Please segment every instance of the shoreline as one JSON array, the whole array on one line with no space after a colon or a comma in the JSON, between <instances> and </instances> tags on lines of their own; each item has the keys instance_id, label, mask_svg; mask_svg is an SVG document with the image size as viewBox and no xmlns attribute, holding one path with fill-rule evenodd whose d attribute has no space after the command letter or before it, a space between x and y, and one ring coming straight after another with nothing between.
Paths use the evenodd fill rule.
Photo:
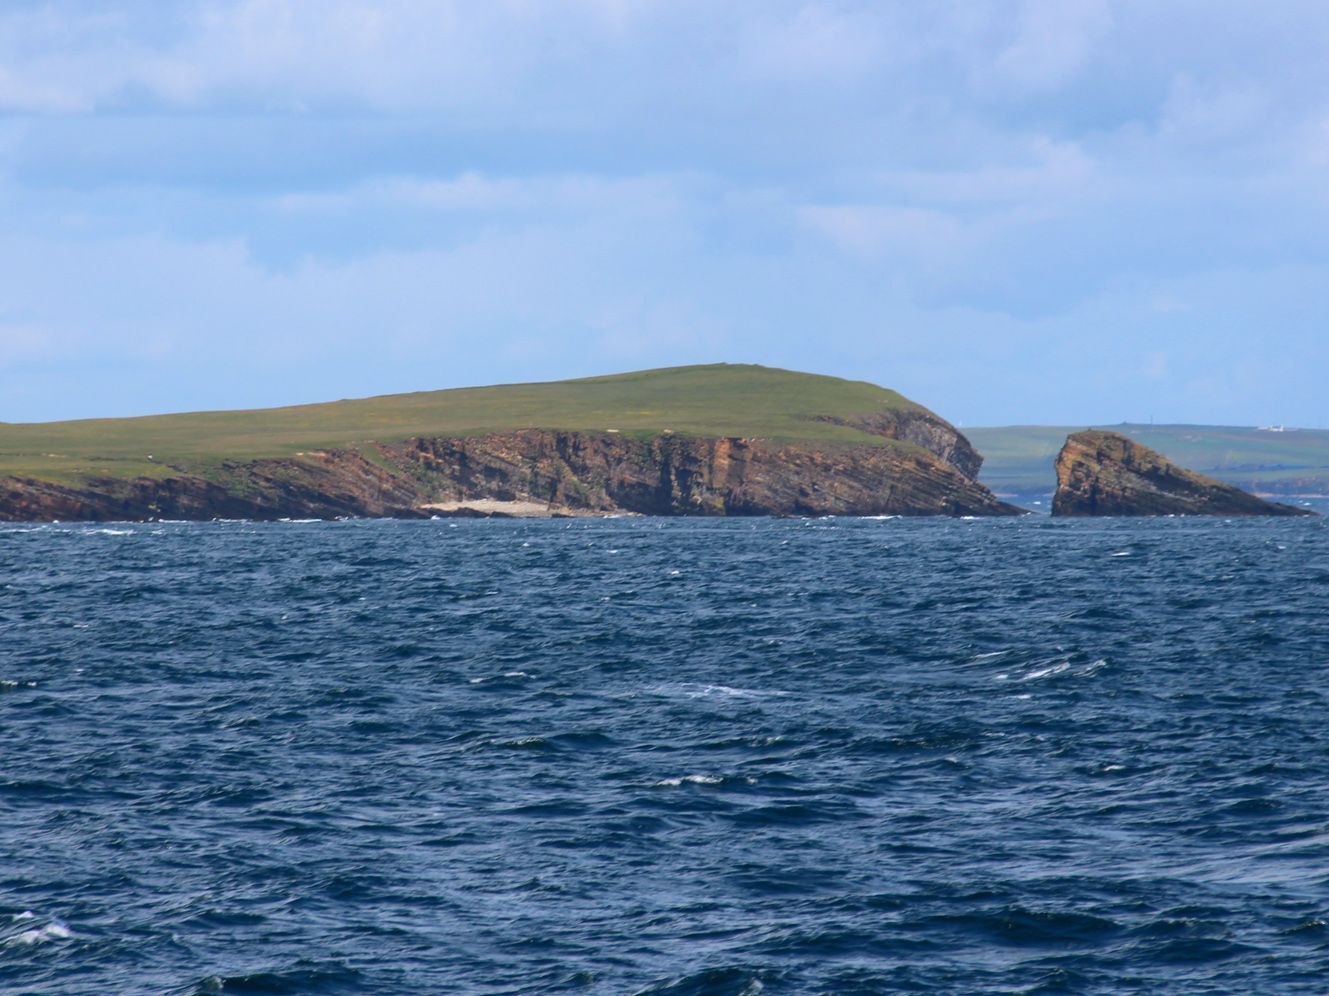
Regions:
<instances>
[{"instance_id":1,"label":"shoreline","mask_svg":"<svg viewBox=\"0 0 1329 996\"><path fill-rule=\"evenodd\" d=\"M566 518L600 517L609 514L638 514L634 513L610 513L530 500L474 499L427 503L417 506L420 510L430 512L437 518Z\"/></svg>"}]
</instances>

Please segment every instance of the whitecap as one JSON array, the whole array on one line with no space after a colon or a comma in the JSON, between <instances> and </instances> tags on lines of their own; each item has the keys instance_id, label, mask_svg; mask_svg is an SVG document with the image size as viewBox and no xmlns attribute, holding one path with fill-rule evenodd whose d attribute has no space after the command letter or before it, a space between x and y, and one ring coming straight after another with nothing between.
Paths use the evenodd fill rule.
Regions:
<instances>
[{"instance_id":1,"label":"whitecap","mask_svg":"<svg viewBox=\"0 0 1329 996\"><path fill-rule=\"evenodd\" d=\"M773 696L787 696L788 692L773 690L747 689L715 684L697 685L688 684L679 686L686 696L691 698L722 697L752 699Z\"/></svg>"},{"instance_id":2,"label":"whitecap","mask_svg":"<svg viewBox=\"0 0 1329 996\"><path fill-rule=\"evenodd\" d=\"M50 923L43 927L23 931L13 938L9 943L17 945L30 945L52 940L66 939L72 937L73 933L66 924L57 919L53 919Z\"/></svg>"},{"instance_id":3,"label":"whitecap","mask_svg":"<svg viewBox=\"0 0 1329 996\"><path fill-rule=\"evenodd\" d=\"M725 780L721 776L693 774L685 776L668 778L655 783L655 787L677 787L686 783L702 785L713 785L720 784Z\"/></svg>"},{"instance_id":4,"label":"whitecap","mask_svg":"<svg viewBox=\"0 0 1329 996\"><path fill-rule=\"evenodd\" d=\"M1132 555L1130 551L1119 551L1111 554L1110 553L1110 557L1129 557Z\"/></svg>"},{"instance_id":5,"label":"whitecap","mask_svg":"<svg viewBox=\"0 0 1329 996\"><path fill-rule=\"evenodd\" d=\"M1071 665L1068 661L1063 661L1048 667L1042 668L1029 672L1021 677L1021 681L1027 681L1034 680L1064 672L1069 669Z\"/></svg>"},{"instance_id":6,"label":"whitecap","mask_svg":"<svg viewBox=\"0 0 1329 996\"><path fill-rule=\"evenodd\" d=\"M532 674L519 670L506 672L496 676L486 676L476 677L468 679L468 684L482 684L503 679L522 678L531 678Z\"/></svg>"}]
</instances>

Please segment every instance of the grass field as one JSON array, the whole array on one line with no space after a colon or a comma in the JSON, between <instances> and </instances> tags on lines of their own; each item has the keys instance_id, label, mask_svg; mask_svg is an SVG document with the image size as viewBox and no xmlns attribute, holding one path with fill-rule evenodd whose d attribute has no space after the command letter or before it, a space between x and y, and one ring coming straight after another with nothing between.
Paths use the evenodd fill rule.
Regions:
<instances>
[{"instance_id":1,"label":"grass field","mask_svg":"<svg viewBox=\"0 0 1329 996\"><path fill-rule=\"evenodd\" d=\"M1246 489L1277 495L1329 495L1329 431L1305 429L1281 432L1242 427L1128 424L1096 427L1118 431L1159 452L1180 465ZM1016 495L1050 494L1055 488L1054 460L1067 436L1085 426L1009 426L964 429L965 434L986 459L980 479L999 494Z\"/></svg>"},{"instance_id":2,"label":"grass field","mask_svg":"<svg viewBox=\"0 0 1329 996\"><path fill-rule=\"evenodd\" d=\"M531 427L651 435L667 430L687 434L885 445L885 439L815 419L819 416L845 417L913 405L900 394L868 383L749 365L720 364L662 369L568 381L445 390L261 410L189 413L135 418L0 425L0 475L75 482L93 476L165 475L170 464L202 472L224 461L293 455L305 450L354 447L371 441L394 442L417 436L458 436Z\"/></svg>"}]
</instances>

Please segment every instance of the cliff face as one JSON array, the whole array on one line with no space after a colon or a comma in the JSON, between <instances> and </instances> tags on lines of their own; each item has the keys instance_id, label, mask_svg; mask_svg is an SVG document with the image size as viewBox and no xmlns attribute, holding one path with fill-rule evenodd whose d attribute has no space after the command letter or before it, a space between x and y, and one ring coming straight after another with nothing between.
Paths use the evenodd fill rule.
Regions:
<instances>
[{"instance_id":1,"label":"cliff face","mask_svg":"<svg viewBox=\"0 0 1329 996\"><path fill-rule=\"evenodd\" d=\"M910 443L930 452L959 471L970 480L976 480L983 461L982 457L963 434L951 424L926 409L916 408L879 411L868 415L845 418L825 417L824 421L846 425L867 433Z\"/></svg>"},{"instance_id":2,"label":"cliff face","mask_svg":"<svg viewBox=\"0 0 1329 996\"><path fill-rule=\"evenodd\" d=\"M456 514L477 514L463 505L468 501L537 504L554 513L636 513L662 515L1012 515L1021 511L1002 503L958 467L927 450L903 445L876 446L780 444L755 439L686 437L666 434L641 439L610 433L559 432L533 429L479 436L428 438L372 447L371 460L357 451L322 451L297 457L226 464L205 478L181 469L164 478L102 479L75 486L14 478L0 481L0 519L38 521L244 518L425 517L444 509ZM974 462L954 442L948 444L968 469Z\"/></svg>"},{"instance_id":3,"label":"cliff face","mask_svg":"<svg viewBox=\"0 0 1329 996\"><path fill-rule=\"evenodd\" d=\"M820 447L733 438L694 438L664 434L641 440L610 434L559 433L526 429L516 433L469 438L414 441L414 459L439 480L439 494L460 499L485 495L512 500L525 496L576 509L670 515L732 515L1019 514L955 468L927 451L905 446L858 446Z\"/></svg>"},{"instance_id":4,"label":"cliff face","mask_svg":"<svg viewBox=\"0 0 1329 996\"><path fill-rule=\"evenodd\" d=\"M1289 516L1314 514L1291 506L1269 502L1236 488L1173 464L1160 454L1116 432L1088 431L1070 435L1056 460L1057 486L1052 512L1053 516L1151 516L1164 515Z\"/></svg>"},{"instance_id":5,"label":"cliff face","mask_svg":"<svg viewBox=\"0 0 1329 996\"><path fill-rule=\"evenodd\" d=\"M272 459L224 465L214 480L180 470L162 478L96 478L78 486L19 478L0 479L0 521L130 521L154 519L205 520L215 518L273 519L282 517L333 518L341 516L388 517L416 517L428 514L414 509L419 494L410 477L381 468L354 451L286 459Z\"/></svg>"}]
</instances>

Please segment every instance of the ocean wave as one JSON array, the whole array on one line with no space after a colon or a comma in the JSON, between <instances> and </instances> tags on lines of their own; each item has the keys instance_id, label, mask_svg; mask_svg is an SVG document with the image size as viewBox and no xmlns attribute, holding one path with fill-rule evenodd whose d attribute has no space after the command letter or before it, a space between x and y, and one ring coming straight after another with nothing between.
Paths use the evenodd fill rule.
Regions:
<instances>
[{"instance_id":1,"label":"ocean wave","mask_svg":"<svg viewBox=\"0 0 1329 996\"><path fill-rule=\"evenodd\" d=\"M664 779L654 784L658 787L673 787L680 786L686 783L702 785L715 785L722 784L725 780L723 776L694 774L685 776Z\"/></svg>"},{"instance_id":2,"label":"ocean wave","mask_svg":"<svg viewBox=\"0 0 1329 996\"><path fill-rule=\"evenodd\" d=\"M83 524L0 537L0 727L7 737L0 786L8 906L0 916L0 992L338 993L545 992L769 993L1127 991L1318 992L1328 974L1323 763L1329 744L1322 676L1329 639L1329 528L1297 522L1073 521L976 528L946 520L856 524L850 520L581 520L501 524L350 523L315 529L205 523L168 526L149 542L77 538ZM1117 571L1103 561L1120 549L1135 555Z\"/></svg>"},{"instance_id":3,"label":"ocean wave","mask_svg":"<svg viewBox=\"0 0 1329 996\"><path fill-rule=\"evenodd\" d=\"M15 947L24 947L42 944L53 941L65 940L74 937L74 933L66 923L57 918L51 918L40 927L27 927L5 935L0 932L0 945ZM31 911L25 911L11 917L13 923L22 925L41 919Z\"/></svg>"},{"instance_id":4,"label":"ocean wave","mask_svg":"<svg viewBox=\"0 0 1329 996\"><path fill-rule=\"evenodd\" d=\"M657 694L672 695L680 695L687 698L758 699L774 697L785 697L789 695L787 691L768 689L743 688L719 684L683 683L682 684L657 686L655 690Z\"/></svg>"}]
</instances>

